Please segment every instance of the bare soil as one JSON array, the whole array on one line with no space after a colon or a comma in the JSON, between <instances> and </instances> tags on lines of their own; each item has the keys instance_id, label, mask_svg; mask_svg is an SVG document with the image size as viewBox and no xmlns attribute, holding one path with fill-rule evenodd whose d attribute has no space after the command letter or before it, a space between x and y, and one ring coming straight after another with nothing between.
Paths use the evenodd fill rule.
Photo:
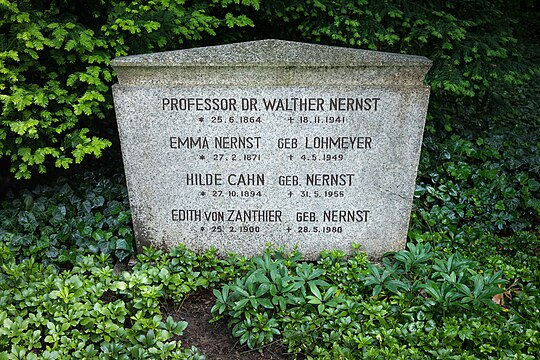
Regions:
<instances>
[{"instance_id":1,"label":"bare soil","mask_svg":"<svg viewBox=\"0 0 540 360\"><path fill-rule=\"evenodd\" d=\"M202 355L203 353L208 360L263 360L267 359L276 360L288 360L294 357L287 353L287 349L279 341L259 349L252 350L239 344L238 340L233 337L224 320L213 323L209 323L212 317L210 311L216 300L210 290L204 290L185 299L182 304L171 304L163 307L162 312L165 318L170 315L177 321L188 321L188 326L177 340L181 340L184 347L189 348L193 346L197 347Z\"/></svg>"}]
</instances>

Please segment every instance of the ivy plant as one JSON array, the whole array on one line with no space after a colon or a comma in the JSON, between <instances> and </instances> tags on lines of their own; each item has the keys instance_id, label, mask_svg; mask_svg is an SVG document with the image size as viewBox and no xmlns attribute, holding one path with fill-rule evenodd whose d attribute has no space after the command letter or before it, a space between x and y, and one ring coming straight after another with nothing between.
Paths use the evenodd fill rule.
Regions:
<instances>
[{"instance_id":1,"label":"ivy plant","mask_svg":"<svg viewBox=\"0 0 540 360\"><path fill-rule=\"evenodd\" d=\"M62 266L74 262L79 254L111 254L116 262L127 260L134 250L133 233L125 180L122 175L115 175L112 179L88 172L70 179L60 178L52 185L39 185L31 190L24 190L17 196L12 195L0 207L0 238L11 249L18 252L21 259L33 257L41 262Z\"/></svg>"}]
</instances>

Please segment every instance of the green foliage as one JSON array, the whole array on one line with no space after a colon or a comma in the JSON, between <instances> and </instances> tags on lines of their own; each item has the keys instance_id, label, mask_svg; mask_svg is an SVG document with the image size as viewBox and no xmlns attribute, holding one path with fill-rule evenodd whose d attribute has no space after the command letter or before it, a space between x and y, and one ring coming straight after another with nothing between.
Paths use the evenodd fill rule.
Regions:
<instances>
[{"instance_id":1,"label":"green foliage","mask_svg":"<svg viewBox=\"0 0 540 360\"><path fill-rule=\"evenodd\" d=\"M53 185L20 190L0 205L0 359L120 358L203 359L197 349L183 349L177 338L188 325L160 315L164 304L177 306L202 289L212 289L217 299L212 311L215 318L228 320L233 335L252 349L279 341L300 359L499 359L504 358L535 359L540 351L540 235L540 161L538 83L535 78L524 85L516 85L538 74L537 64L528 64L521 55L534 59L535 46L525 47L515 40L527 35L529 2L430 2L274 1L270 2L222 0L187 3L182 1L106 2L100 0L37 2L0 0L0 156L9 157L17 178L54 166L66 168L90 155L98 156L111 138L112 115L109 88L114 76L108 66L112 57L208 43L207 36L220 35L215 41L246 39L246 35L229 31L233 27L255 25L255 37L274 37L424 55L435 61L428 80L434 91L421 162L407 248L373 263L358 249L349 256L337 250L323 252L317 262L301 261L301 254L271 251L252 259L234 256L219 259L212 250L198 255L182 246L169 253L147 248L119 272L112 264L129 258L134 247L124 178L85 174L59 180Z\"/></svg>"},{"instance_id":2,"label":"green foliage","mask_svg":"<svg viewBox=\"0 0 540 360\"><path fill-rule=\"evenodd\" d=\"M267 253L262 257L255 257L250 261L247 273L230 284L223 286L221 290L213 290L217 300L212 312L216 315L216 320L226 316L230 317L229 325L232 329L233 335L240 338L240 344L246 344L251 348L257 347L272 342L275 335L281 334L279 328L283 326L279 320L287 314L296 311L317 309L321 313L330 303L337 291L336 287L330 288L328 283L320 278L324 271L320 269L314 269L312 264L298 263L300 257L298 253L294 253L285 259L282 253L277 252L273 254ZM274 255L278 259L273 259L270 255Z\"/></svg>"},{"instance_id":3,"label":"green foliage","mask_svg":"<svg viewBox=\"0 0 540 360\"><path fill-rule=\"evenodd\" d=\"M224 259L217 258L214 250L209 250L200 254L196 254L183 246L179 246L169 253L149 248L145 249L142 253L137 255L137 262L131 272L122 272L122 278L126 295L132 298L136 307L141 309L151 306L159 307L159 303L163 301L181 302L187 294L193 293L201 289L213 286L221 282L230 280L246 269L246 258L234 256Z\"/></svg>"},{"instance_id":4,"label":"green foliage","mask_svg":"<svg viewBox=\"0 0 540 360\"><path fill-rule=\"evenodd\" d=\"M457 253L441 258L436 257L429 243L425 245L421 243L417 245L409 243L406 250L395 253L392 264L386 257L382 271L373 265L369 266L371 274L366 277L364 281L365 285L376 285L373 289L373 297L378 295L383 291L399 295L406 294L411 302L421 289L429 296L429 300L424 305L440 308L439 314L443 316L450 310L461 312L465 310L481 310L484 305L495 309L496 305L492 300L494 296L503 292L501 286L507 281L501 280L502 270L492 274L481 274L476 272L472 266L473 262L463 258Z\"/></svg>"},{"instance_id":5,"label":"green foliage","mask_svg":"<svg viewBox=\"0 0 540 360\"><path fill-rule=\"evenodd\" d=\"M39 185L32 190L22 190L18 197L12 197L0 205L0 242L4 243L22 259L32 257L40 262L58 265L73 263L79 254L111 254L115 260L123 261L133 253L133 234L126 187L123 176L116 176L111 179L96 176L92 173L87 173L69 180L60 177L53 186Z\"/></svg>"},{"instance_id":6,"label":"green foliage","mask_svg":"<svg viewBox=\"0 0 540 360\"><path fill-rule=\"evenodd\" d=\"M528 35L528 27L536 27L533 16L527 16L533 5L526 1L468 1L411 3L407 1L332 1L310 0L306 1L210 0L193 2L156 0L146 2L130 1L54 1L42 2L3 0L0 7L0 156L9 159L15 178L29 178L32 173L44 173L53 166L66 169L90 156L99 157L115 138L114 118L110 88L115 76L109 65L112 58L120 56L257 38L277 38L426 56L435 62L427 80L432 89L432 113L441 114L434 119L444 124L477 121L476 114L488 111L494 114L513 111L505 100L508 89L540 75L538 65L523 58L530 51L517 40ZM250 33L230 30L240 27L254 27Z\"/></svg>"},{"instance_id":7,"label":"green foliage","mask_svg":"<svg viewBox=\"0 0 540 360\"><path fill-rule=\"evenodd\" d=\"M16 178L28 178L35 172L43 173L52 166L65 169L89 156L99 157L104 149L111 145L111 126L114 126L110 88L115 75L109 65L112 58L129 54L174 49L187 43L192 46L206 37L216 35L217 29L248 26L253 24L246 16L233 14L237 5L231 1L201 1L191 4L180 1L151 1L147 2L129 1L56 1L42 2L4 0L0 2L0 143L0 157L9 158ZM258 0L242 1L244 7L258 7Z\"/></svg>"},{"instance_id":8,"label":"green foliage","mask_svg":"<svg viewBox=\"0 0 540 360\"><path fill-rule=\"evenodd\" d=\"M256 28L274 26L276 30L271 36L280 38L381 51L426 56L433 61L433 66L426 79L431 88L431 110L436 110L437 114L453 114L461 117L454 122L475 121L474 115L465 120L464 116L489 110L495 113L500 111L502 103L497 91L502 84L515 86L540 74L538 64L524 59L525 50L517 39L529 30L525 27L528 22L523 19L529 11L534 11L531 3L524 1L464 1L441 2L437 1L412 2L403 0L385 1L357 1L291 0L266 2L261 6L266 16L256 20ZM537 22L529 26L538 26Z\"/></svg>"},{"instance_id":9,"label":"green foliage","mask_svg":"<svg viewBox=\"0 0 540 360\"><path fill-rule=\"evenodd\" d=\"M39 358L47 359L70 358L145 359L150 358L173 359L205 359L196 348L184 349L176 339L188 325L185 321L176 322L170 317L163 319L160 313L164 302L182 302L186 295L225 281L231 281L238 273L247 270L245 258L233 256L226 259L218 259L212 250L199 254L180 246L170 253L149 249L138 255L136 264L127 271L120 272L114 269L109 255L79 255L73 262L72 269L60 271L55 267L38 262L33 257L22 259L18 252L25 247L14 249L8 243L0 242L0 359Z\"/></svg>"},{"instance_id":10,"label":"green foliage","mask_svg":"<svg viewBox=\"0 0 540 360\"><path fill-rule=\"evenodd\" d=\"M31 258L19 262L15 253L4 244L0 243L0 320L0 359L60 359L64 358L83 359L93 358L114 359L146 359L150 358L173 359L205 359L196 349L184 349L174 337L180 335L187 326L187 322L176 322L170 317L162 319L159 302L145 302L145 307L137 306L138 302L151 298L152 291L140 291L136 297L131 296L123 276L114 273L107 255L81 257L73 269L57 273L53 267L37 263Z\"/></svg>"},{"instance_id":11,"label":"green foliage","mask_svg":"<svg viewBox=\"0 0 540 360\"><path fill-rule=\"evenodd\" d=\"M411 217L410 238L416 241L429 242L438 248L448 251L459 251L466 257L478 260L483 267L495 266L504 272L504 278L517 278L540 285L538 249L540 244L538 223L540 218L540 155L539 128L536 123L538 114L537 107L530 108L526 102L514 108L517 116L510 127L501 127L484 132L471 133L465 129L438 132L428 127L418 175L415 208ZM515 92L514 97L520 97L522 92Z\"/></svg>"},{"instance_id":12,"label":"green foliage","mask_svg":"<svg viewBox=\"0 0 540 360\"><path fill-rule=\"evenodd\" d=\"M493 301L504 293L506 281L501 278L502 272L479 268L477 263L456 254L448 255L441 251L434 251L429 244L417 244L409 244L407 249L384 258L381 267L369 263L363 253L357 252L348 258L338 251L325 252L316 264L301 261L298 253L285 257L281 252L271 252L250 261L248 271L241 277L214 290L216 303L212 310L216 319L228 318L233 335L253 349L279 339L287 346L290 353L305 355L308 359L411 358L437 358L451 355L463 358L501 358L514 356L531 360L540 349L540 323L537 318L524 318L513 306L519 307L522 298L538 302L540 294L534 286L527 284L507 309ZM354 278L355 286L349 286L348 281Z\"/></svg>"},{"instance_id":13,"label":"green foliage","mask_svg":"<svg viewBox=\"0 0 540 360\"><path fill-rule=\"evenodd\" d=\"M493 132L484 136L478 133L476 139L468 139L455 134L443 140L438 136L426 136L424 145L429 153L439 155L422 157L416 191L418 211L418 216L431 231L457 233L464 225L476 227L484 231L508 234L516 231L533 229L540 215L540 155L539 130L534 128L519 128L515 127L513 133L500 134Z\"/></svg>"}]
</instances>

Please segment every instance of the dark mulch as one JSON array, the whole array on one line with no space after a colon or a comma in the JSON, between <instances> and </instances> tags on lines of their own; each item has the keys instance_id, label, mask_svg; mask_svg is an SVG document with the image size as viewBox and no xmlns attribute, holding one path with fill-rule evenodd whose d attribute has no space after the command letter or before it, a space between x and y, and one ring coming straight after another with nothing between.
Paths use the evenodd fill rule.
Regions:
<instances>
[{"instance_id":1,"label":"dark mulch","mask_svg":"<svg viewBox=\"0 0 540 360\"><path fill-rule=\"evenodd\" d=\"M183 334L177 338L182 341L183 346L189 348L193 346L197 347L201 353L205 355L208 360L262 360L266 359L277 360L288 360L294 358L287 351L286 347L278 342L265 347L260 350L251 350L245 346L241 346L237 340L231 336L231 332L223 320L213 323L209 322L212 317L210 311L216 300L210 290L206 290L188 297L182 304L171 304L164 307L162 311L165 318L170 315L177 321L187 321L188 325Z\"/></svg>"}]
</instances>

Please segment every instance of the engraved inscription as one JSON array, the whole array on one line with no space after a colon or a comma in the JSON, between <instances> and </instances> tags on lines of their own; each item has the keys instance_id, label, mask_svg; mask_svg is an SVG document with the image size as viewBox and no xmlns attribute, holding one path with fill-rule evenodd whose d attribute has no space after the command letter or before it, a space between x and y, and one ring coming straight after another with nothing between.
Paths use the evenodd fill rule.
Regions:
<instances>
[{"instance_id":1,"label":"engraved inscription","mask_svg":"<svg viewBox=\"0 0 540 360\"><path fill-rule=\"evenodd\" d=\"M186 156L193 152L198 162L193 163L194 168L183 173L183 185L192 189L193 200L180 202L185 205L168 210L172 223L201 223L200 232L217 235L227 233L259 233L267 230L269 225L288 234L294 231L310 236L345 233L353 237L356 226L369 223L374 215L371 208L343 207L343 204L360 204L357 192L367 185L360 169L350 164L360 152L375 152L379 145L375 136L368 131L369 127L361 125L377 122L376 117L364 118L361 113L382 113L384 101L379 96L353 97L307 97L163 97L160 104L162 111L186 112L193 121L182 133L166 135L166 145L175 156ZM306 129L291 137L297 131L289 129L283 133L290 136L277 137L265 130L267 121L285 120L282 126L317 126L312 130ZM285 200L284 209L261 209L266 202L272 203ZM222 209L208 201L226 199L232 206ZM244 207L242 201L258 200L256 207ZM208 167L209 162L217 171L199 171ZM272 113L271 120L262 113ZM297 228L290 227L293 223L300 224ZM242 225L226 225L237 222ZM315 205L316 211L308 210ZM184 207L187 203L195 207ZM250 163L255 165L251 172Z\"/></svg>"},{"instance_id":2,"label":"engraved inscription","mask_svg":"<svg viewBox=\"0 0 540 360\"><path fill-rule=\"evenodd\" d=\"M172 111L257 111L260 109L271 112L282 111L299 111L297 112L312 111L378 111L380 97L352 98L339 97L326 99L311 97L303 98L299 97L285 98L264 98L260 99L254 98L201 98L165 97L161 99L161 110Z\"/></svg>"}]
</instances>

